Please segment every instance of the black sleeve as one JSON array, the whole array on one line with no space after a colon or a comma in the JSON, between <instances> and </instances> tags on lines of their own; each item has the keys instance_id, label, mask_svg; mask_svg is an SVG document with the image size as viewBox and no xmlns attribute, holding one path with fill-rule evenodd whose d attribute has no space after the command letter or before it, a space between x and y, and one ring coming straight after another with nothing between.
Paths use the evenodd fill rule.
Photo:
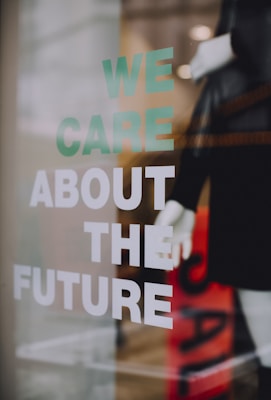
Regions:
<instances>
[{"instance_id":1,"label":"black sleeve","mask_svg":"<svg viewBox=\"0 0 271 400\"><path fill-rule=\"evenodd\" d=\"M207 158L197 157L193 153L192 149L185 149L183 152L181 161L180 170L174 185L173 191L170 197L171 200L175 200L184 206L184 207L194 211L196 211L197 206L202 187L206 178L208 174L207 165Z\"/></svg>"},{"instance_id":2,"label":"black sleeve","mask_svg":"<svg viewBox=\"0 0 271 400\"><path fill-rule=\"evenodd\" d=\"M236 21L236 15L237 1L239 0L223 0L221 6L220 16L218 22L216 30L215 36L218 36L231 32L231 31L235 25Z\"/></svg>"},{"instance_id":3,"label":"black sleeve","mask_svg":"<svg viewBox=\"0 0 271 400\"><path fill-rule=\"evenodd\" d=\"M235 27L233 28L231 37L233 50L242 64L244 68L254 81L271 81L271 75L271 5L270 1L262 0L255 1L249 0L239 0L237 10Z\"/></svg>"},{"instance_id":4,"label":"black sleeve","mask_svg":"<svg viewBox=\"0 0 271 400\"><path fill-rule=\"evenodd\" d=\"M191 119L190 125L186 133L186 146L182 153L179 173L178 173L170 199L177 201L185 207L192 210L196 210L199 197L205 180L209 173L210 154L211 150L209 146L210 142L211 126L213 112L214 108L215 92L216 80L209 77L197 103Z\"/></svg>"}]
</instances>

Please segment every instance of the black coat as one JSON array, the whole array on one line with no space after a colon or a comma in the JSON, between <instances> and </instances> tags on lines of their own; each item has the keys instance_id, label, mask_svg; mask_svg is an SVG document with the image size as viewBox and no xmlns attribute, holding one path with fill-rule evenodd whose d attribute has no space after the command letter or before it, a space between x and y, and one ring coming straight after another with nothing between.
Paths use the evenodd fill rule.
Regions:
<instances>
[{"instance_id":1,"label":"black coat","mask_svg":"<svg viewBox=\"0 0 271 400\"><path fill-rule=\"evenodd\" d=\"M206 178L210 177L211 184L210 201L209 246L208 272L210 280L242 288L262 290L271 290L271 119L271 80L267 74L271 74L271 65L267 68L270 54L271 36L264 35L270 28L268 17L271 6L266 7L264 1L259 9L259 2L246 1L246 12L242 8L244 1L225 1L223 6L231 4L234 8L228 9L231 20L220 20L219 28L231 25L231 29L234 48L238 56L236 61L216 72L210 76L195 109L187 135L187 146L182 155L181 166L171 197L190 209L196 210L199 195ZM254 26L253 33L258 32L258 39L265 42L260 49L255 49L255 40L248 41L249 33L242 30L248 23ZM254 52L260 56L258 60L250 60ZM219 33L224 33L222 28ZM262 53L266 52L266 58Z\"/></svg>"}]
</instances>

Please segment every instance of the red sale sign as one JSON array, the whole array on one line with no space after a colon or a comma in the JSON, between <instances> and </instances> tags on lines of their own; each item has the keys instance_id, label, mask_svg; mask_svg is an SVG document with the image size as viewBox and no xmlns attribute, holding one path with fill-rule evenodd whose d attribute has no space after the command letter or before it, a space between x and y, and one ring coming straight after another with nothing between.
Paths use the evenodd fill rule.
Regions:
<instances>
[{"instance_id":1,"label":"red sale sign","mask_svg":"<svg viewBox=\"0 0 271 400\"><path fill-rule=\"evenodd\" d=\"M232 316L233 312L232 289L215 283L208 283L206 277L207 264L208 218L208 209L200 209L197 216L193 240L193 251L191 257L182 263L181 266L168 274L169 284L173 285L174 291L172 302L172 310L174 321L174 329L169 333L168 344L168 363L171 377L168 388L168 400L216 400L230 400L231 370L227 361L232 357L232 347L233 325Z\"/></svg>"}]
</instances>

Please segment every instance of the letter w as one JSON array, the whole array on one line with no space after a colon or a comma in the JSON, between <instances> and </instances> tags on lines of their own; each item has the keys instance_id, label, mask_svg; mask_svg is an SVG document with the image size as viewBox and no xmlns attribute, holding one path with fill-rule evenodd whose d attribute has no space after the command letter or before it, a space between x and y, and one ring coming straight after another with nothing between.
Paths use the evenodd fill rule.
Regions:
<instances>
[{"instance_id":1,"label":"letter w","mask_svg":"<svg viewBox=\"0 0 271 400\"><path fill-rule=\"evenodd\" d=\"M120 87L121 79L123 80L124 90L125 96L133 96L135 92L136 85L138 78L141 63L143 55L142 53L134 54L130 76L128 69L127 61L126 57L119 57L117 60L116 70L115 77L113 77L113 72L112 63L110 59L102 61L104 73L106 80L107 88L110 98L115 98L119 96Z\"/></svg>"}]
</instances>

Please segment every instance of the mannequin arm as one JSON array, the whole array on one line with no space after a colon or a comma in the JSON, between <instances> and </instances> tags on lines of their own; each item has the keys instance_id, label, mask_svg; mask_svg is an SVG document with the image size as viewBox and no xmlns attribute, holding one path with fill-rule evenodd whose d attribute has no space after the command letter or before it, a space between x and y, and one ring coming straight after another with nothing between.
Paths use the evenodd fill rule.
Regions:
<instances>
[{"instance_id":1,"label":"mannequin arm","mask_svg":"<svg viewBox=\"0 0 271 400\"><path fill-rule=\"evenodd\" d=\"M174 262L174 266L178 266L180 261L180 253L182 247L182 258L185 259L189 258L192 248L192 235L195 222L195 215L194 211L185 208L181 204L174 200L170 200L166 202L164 210L160 211L155 221L155 225L169 226L173 226L172 251L172 258Z\"/></svg>"},{"instance_id":2,"label":"mannequin arm","mask_svg":"<svg viewBox=\"0 0 271 400\"><path fill-rule=\"evenodd\" d=\"M206 75L218 69L227 64L235 58L235 56L231 46L231 35L232 34L228 33L203 42L199 44L197 51L190 64L191 72L193 80L196 81L200 79Z\"/></svg>"}]
</instances>

